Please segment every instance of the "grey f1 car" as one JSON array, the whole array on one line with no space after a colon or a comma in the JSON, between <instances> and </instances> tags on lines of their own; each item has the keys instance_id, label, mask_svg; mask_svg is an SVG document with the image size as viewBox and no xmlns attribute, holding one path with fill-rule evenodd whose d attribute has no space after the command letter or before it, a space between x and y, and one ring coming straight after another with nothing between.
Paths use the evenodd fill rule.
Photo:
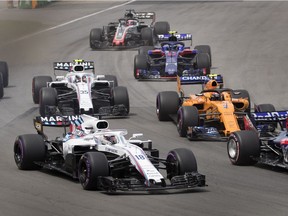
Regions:
<instances>
[{"instance_id":1,"label":"grey f1 car","mask_svg":"<svg viewBox=\"0 0 288 216\"><path fill-rule=\"evenodd\" d=\"M33 121L38 134L31 134L21 135L17 137L14 145L14 157L16 164L20 170L44 168L61 172L79 180L82 186L86 190L92 190L97 189L111 191L141 191L192 188L205 186L205 176L197 172L197 163L193 152L187 149L180 148L170 151L165 159L159 158L159 151L153 148L151 140L138 140L135 139L143 134L135 134L127 140L125 137L127 130L109 130L107 121L98 119L95 117L84 115L79 116L67 116L64 118L59 116L43 117L38 117ZM70 126L70 132L65 132L63 137L52 140L48 139L43 130L43 126L63 127ZM166 170L166 177L158 171L161 169Z\"/></svg>"}]
</instances>

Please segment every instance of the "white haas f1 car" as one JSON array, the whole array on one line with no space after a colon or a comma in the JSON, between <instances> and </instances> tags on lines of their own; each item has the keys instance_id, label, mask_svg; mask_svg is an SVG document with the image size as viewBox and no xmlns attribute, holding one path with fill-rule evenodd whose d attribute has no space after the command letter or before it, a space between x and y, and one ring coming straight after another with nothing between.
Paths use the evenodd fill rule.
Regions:
<instances>
[{"instance_id":1,"label":"white haas f1 car","mask_svg":"<svg viewBox=\"0 0 288 216\"><path fill-rule=\"evenodd\" d=\"M90 31L89 41L91 49L114 48L130 48L148 45L152 46L157 40L157 34L167 34L170 29L169 23L165 21L155 23L155 12L136 12L132 9L130 9L125 11L124 17L119 19L118 22L110 22L107 26L103 26L103 28L95 28ZM152 20L150 24L144 23L143 20L148 20L146 19Z\"/></svg>"},{"instance_id":2,"label":"white haas f1 car","mask_svg":"<svg viewBox=\"0 0 288 216\"><path fill-rule=\"evenodd\" d=\"M114 75L95 75L94 66L94 62L91 61L75 60L72 62L54 62L54 73L56 78L53 82L51 76L37 76L33 78L32 85L32 94L34 103L39 104L39 111L41 116L51 115L58 111L64 115L83 114L116 115L127 115L129 112L129 97L126 87L118 86L117 79ZM60 76L58 71L64 71L65 74Z\"/></svg>"},{"instance_id":3,"label":"white haas f1 car","mask_svg":"<svg viewBox=\"0 0 288 216\"><path fill-rule=\"evenodd\" d=\"M14 156L16 164L20 170L25 170L43 168L59 171L79 180L82 186L85 190L130 191L136 190L140 191L157 190L175 189L199 187L205 186L205 176L197 172L197 165L195 157L192 151L182 148L175 149L169 152L166 159L159 158L159 150L152 148L152 140L139 140L135 139L143 134L134 134L128 141L125 137L127 130L112 130L108 129L108 122L88 115L83 115L79 116L69 116L65 118L57 116L51 117L35 117L34 124L38 134L31 134L21 135L17 137L14 145ZM70 132L66 133L62 138L57 138L54 140L49 140L43 131L43 126L61 126L65 128L70 125ZM165 177L160 173L160 169L166 170L167 176Z\"/></svg>"}]
</instances>

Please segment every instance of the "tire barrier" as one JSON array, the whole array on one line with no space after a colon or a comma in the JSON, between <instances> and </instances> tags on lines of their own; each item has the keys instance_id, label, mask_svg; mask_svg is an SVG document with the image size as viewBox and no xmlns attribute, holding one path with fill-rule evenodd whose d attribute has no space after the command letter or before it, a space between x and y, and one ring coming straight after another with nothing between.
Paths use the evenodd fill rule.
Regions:
<instances>
[{"instance_id":1,"label":"tire barrier","mask_svg":"<svg viewBox=\"0 0 288 216\"><path fill-rule=\"evenodd\" d=\"M18 3L18 7L21 9L32 9L39 8L43 7L52 2L52 0L19 0Z\"/></svg>"}]
</instances>

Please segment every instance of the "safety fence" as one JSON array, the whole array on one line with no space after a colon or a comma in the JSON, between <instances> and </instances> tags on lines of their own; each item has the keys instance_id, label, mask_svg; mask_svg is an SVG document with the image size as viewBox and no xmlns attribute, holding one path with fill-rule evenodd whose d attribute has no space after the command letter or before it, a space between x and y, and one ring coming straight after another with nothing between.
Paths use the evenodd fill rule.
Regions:
<instances>
[{"instance_id":1,"label":"safety fence","mask_svg":"<svg viewBox=\"0 0 288 216\"><path fill-rule=\"evenodd\" d=\"M17 0L19 1L11 0L7 0L7 4L8 8L14 8L18 6L18 8L23 9L33 9L43 7L52 2L54 0Z\"/></svg>"}]
</instances>

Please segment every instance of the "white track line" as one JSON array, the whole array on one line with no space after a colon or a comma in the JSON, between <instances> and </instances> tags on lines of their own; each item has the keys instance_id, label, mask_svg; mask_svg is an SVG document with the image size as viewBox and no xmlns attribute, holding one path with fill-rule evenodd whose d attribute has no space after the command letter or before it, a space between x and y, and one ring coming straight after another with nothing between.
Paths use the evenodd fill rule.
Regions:
<instances>
[{"instance_id":1,"label":"white track line","mask_svg":"<svg viewBox=\"0 0 288 216\"><path fill-rule=\"evenodd\" d=\"M88 15L81 17L78 18L64 23L57 25L53 27L48 28L34 33L21 37L12 41L8 42L4 45L1 47L17 42L21 41L34 36L50 31L67 25L74 23L87 18L100 14L104 12L118 8L124 6L133 2L137 0L130 0L130 1L105 9Z\"/></svg>"}]
</instances>

